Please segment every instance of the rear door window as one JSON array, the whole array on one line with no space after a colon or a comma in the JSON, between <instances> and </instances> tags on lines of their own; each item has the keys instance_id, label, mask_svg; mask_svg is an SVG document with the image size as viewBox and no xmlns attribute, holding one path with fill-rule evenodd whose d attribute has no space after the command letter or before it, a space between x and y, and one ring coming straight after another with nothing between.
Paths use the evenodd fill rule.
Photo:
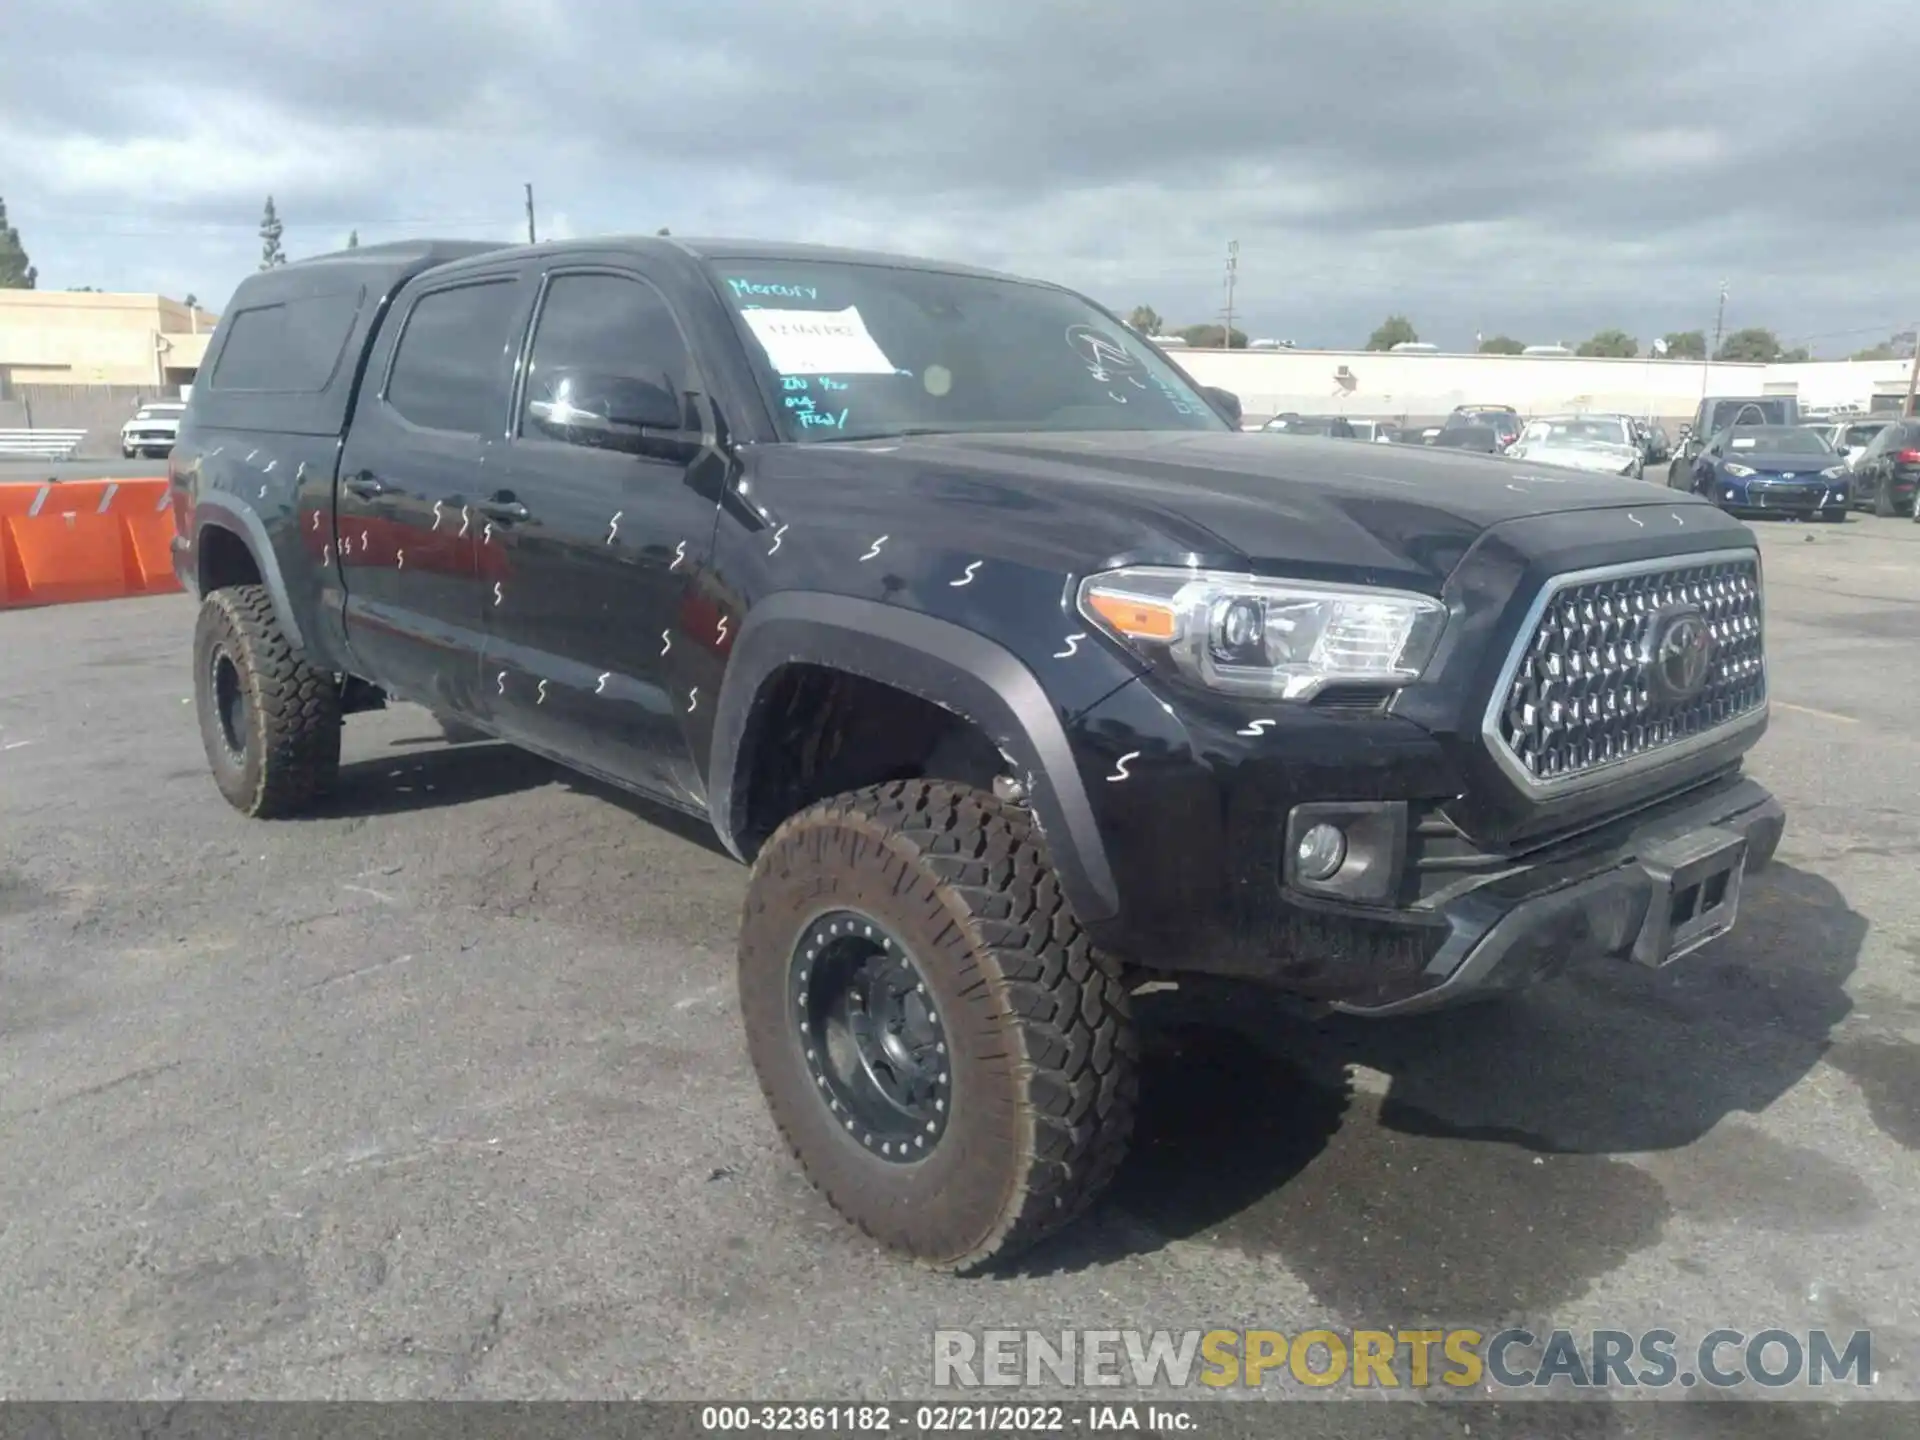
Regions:
<instances>
[{"instance_id":1,"label":"rear door window","mask_svg":"<svg viewBox=\"0 0 1920 1440\"><path fill-rule=\"evenodd\" d=\"M502 432L505 418L505 356L518 306L517 285L510 277L431 292L419 298L409 315L390 370L385 393L385 402L407 422L426 429L476 435Z\"/></svg>"}]
</instances>

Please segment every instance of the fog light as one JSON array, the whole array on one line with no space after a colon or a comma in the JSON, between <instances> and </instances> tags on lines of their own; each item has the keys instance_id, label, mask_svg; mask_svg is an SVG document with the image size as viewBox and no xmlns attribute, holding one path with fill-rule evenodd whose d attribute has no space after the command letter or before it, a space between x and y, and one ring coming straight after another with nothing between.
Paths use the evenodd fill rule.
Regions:
<instances>
[{"instance_id":1,"label":"fog light","mask_svg":"<svg viewBox=\"0 0 1920 1440\"><path fill-rule=\"evenodd\" d=\"M1329 879L1339 870L1347 856L1347 842L1344 830L1332 824L1318 823L1307 829L1300 837L1296 846L1296 863L1299 876L1308 881L1321 882Z\"/></svg>"}]
</instances>

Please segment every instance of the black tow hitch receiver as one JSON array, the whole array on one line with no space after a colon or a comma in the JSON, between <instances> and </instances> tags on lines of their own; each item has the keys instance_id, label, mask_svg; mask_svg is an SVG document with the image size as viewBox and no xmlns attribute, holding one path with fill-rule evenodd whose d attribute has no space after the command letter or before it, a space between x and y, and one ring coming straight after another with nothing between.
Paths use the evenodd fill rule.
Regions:
<instances>
[{"instance_id":1,"label":"black tow hitch receiver","mask_svg":"<svg viewBox=\"0 0 1920 1440\"><path fill-rule=\"evenodd\" d=\"M1747 854L1747 836L1733 831L1710 826L1651 848L1639 860L1652 883L1647 913L1633 947L1632 958L1640 964L1656 969L1674 962L1734 928Z\"/></svg>"}]
</instances>

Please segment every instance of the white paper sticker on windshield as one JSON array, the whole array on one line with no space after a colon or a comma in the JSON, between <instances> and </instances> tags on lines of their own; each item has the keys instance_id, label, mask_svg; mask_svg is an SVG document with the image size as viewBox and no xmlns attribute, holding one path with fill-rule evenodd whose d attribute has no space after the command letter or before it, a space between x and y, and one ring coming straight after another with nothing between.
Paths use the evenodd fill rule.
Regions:
<instances>
[{"instance_id":1,"label":"white paper sticker on windshield","mask_svg":"<svg viewBox=\"0 0 1920 1440\"><path fill-rule=\"evenodd\" d=\"M1733 449L1751 449L1756 447L1758 441L1752 437L1738 437L1732 439L1730 443Z\"/></svg>"},{"instance_id":2,"label":"white paper sticker on windshield","mask_svg":"<svg viewBox=\"0 0 1920 1440\"><path fill-rule=\"evenodd\" d=\"M856 305L835 312L762 308L748 308L741 312L777 372L786 375L894 374L899 372L870 335Z\"/></svg>"}]
</instances>

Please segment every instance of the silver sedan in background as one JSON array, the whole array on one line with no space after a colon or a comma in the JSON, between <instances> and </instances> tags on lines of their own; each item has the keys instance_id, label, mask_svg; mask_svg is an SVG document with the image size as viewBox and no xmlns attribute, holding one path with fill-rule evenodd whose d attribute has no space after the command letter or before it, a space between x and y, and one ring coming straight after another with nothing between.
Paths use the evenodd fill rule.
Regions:
<instances>
[{"instance_id":1,"label":"silver sedan in background","mask_svg":"<svg viewBox=\"0 0 1920 1440\"><path fill-rule=\"evenodd\" d=\"M1625 418L1611 415L1562 415L1528 419L1515 443L1506 452L1509 458L1632 478L1643 478L1646 452Z\"/></svg>"}]
</instances>

